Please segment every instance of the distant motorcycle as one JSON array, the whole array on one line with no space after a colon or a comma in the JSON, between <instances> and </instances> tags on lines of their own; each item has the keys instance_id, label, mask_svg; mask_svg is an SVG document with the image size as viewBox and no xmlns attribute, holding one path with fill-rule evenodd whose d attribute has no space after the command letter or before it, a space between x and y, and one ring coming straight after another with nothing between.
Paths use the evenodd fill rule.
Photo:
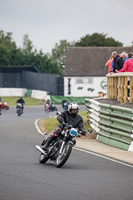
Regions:
<instances>
[{"instance_id":1,"label":"distant motorcycle","mask_svg":"<svg viewBox=\"0 0 133 200\"><path fill-rule=\"evenodd\" d=\"M0 102L0 105L1 109L9 110L9 107L6 102Z\"/></svg>"},{"instance_id":2,"label":"distant motorcycle","mask_svg":"<svg viewBox=\"0 0 133 200\"><path fill-rule=\"evenodd\" d=\"M45 112L49 112L50 111L49 107L50 109L50 105L49 104L45 104L44 109Z\"/></svg>"},{"instance_id":3,"label":"distant motorcycle","mask_svg":"<svg viewBox=\"0 0 133 200\"><path fill-rule=\"evenodd\" d=\"M49 110L52 112L54 111L58 111L57 107L53 104L55 103L51 103Z\"/></svg>"},{"instance_id":4,"label":"distant motorcycle","mask_svg":"<svg viewBox=\"0 0 133 200\"><path fill-rule=\"evenodd\" d=\"M58 111L57 107L53 104L55 103L50 103L52 104L45 104L44 109L45 112L49 112Z\"/></svg>"},{"instance_id":5,"label":"distant motorcycle","mask_svg":"<svg viewBox=\"0 0 133 200\"><path fill-rule=\"evenodd\" d=\"M65 102L63 104L62 102L62 107L65 111L68 110L68 104L69 103Z\"/></svg>"},{"instance_id":6,"label":"distant motorcycle","mask_svg":"<svg viewBox=\"0 0 133 200\"><path fill-rule=\"evenodd\" d=\"M18 116L21 116L23 112L23 105L20 103L18 103L17 106L16 110L17 109L16 111Z\"/></svg>"}]
</instances>

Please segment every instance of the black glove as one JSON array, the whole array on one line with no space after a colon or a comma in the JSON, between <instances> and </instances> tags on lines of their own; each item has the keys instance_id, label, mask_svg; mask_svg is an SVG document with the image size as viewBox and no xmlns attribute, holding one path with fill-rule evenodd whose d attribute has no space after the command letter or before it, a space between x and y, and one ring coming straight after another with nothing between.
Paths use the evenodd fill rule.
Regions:
<instances>
[{"instance_id":1,"label":"black glove","mask_svg":"<svg viewBox=\"0 0 133 200\"><path fill-rule=\"evenodd\" d=\"M63 124L63 128L67 126L65 122L61 123Z\"/></svg>"},{"instance_id":2,"label":"black glove","mask_svg":"<svg viewBox=\"0 0 133 200\"><path fill-rule=\"evenodd\" d=\"M86 131L84 130L82 130L81 133L81 135L85 136L86 135Z\"/></svg>"},{"instance_id":3,"label":"black glove","mask_svg":"<svg viewBox=\"0 0 133 200\"><path fill-rule=\"evenodd\" d=\"M58 116L57 115L57 120L61 123L63 124L64 120L62 117Z\"/></svg>"}]
</instances>

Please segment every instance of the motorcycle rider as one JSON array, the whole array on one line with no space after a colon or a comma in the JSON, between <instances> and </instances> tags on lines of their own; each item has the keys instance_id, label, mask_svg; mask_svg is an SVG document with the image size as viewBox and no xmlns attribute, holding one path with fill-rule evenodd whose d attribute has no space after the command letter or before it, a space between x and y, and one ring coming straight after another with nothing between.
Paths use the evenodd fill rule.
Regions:
<instances>
[{"instance_id":1,"label":"motorcycle rider","mask_svg":"<svg viewBox=\"0 0 133 200\"><path fill-rule=\"evenodd\" d=\"M22 112L24 108L23 106L25 103L25 102L21 96L16 102L18 105L19 102L22 106ZM16 108L17 110L18 106L17 104Z\"/></svg>"},{"instance_id":2,"label":"motorcycle rider","mask_svg":"<svg viewBox=\"0 0 133 200\"><path fill-rule=\"evenodd\" d=\"M51 103L49 99L47 99L46 103L44 105L44 110L48 112L49 112L49 110Z\"/></svg>"},{"instance_id":3,"label":"motorcycle rider","mask_svg":"<svg viewBox=\"0 0 133 200\"><path fill-rule=\"evenodd\" d=\"M72 125L73 128L78 128L78 129L81 133L81 135L86 135L86 132L83 125L83 119L79 114L78 116L79 108L79 107L77 103L73 102L68 105L68 111L63 111L57 118L57 119L60 123L57 127L56 129L49 133L48 138L42 142L42 145L41 143L43 149L45 150L49 147L50 143L60 135L62 130L66 127L66 123L70 125ZM76 144L76 141L75 142Z\"/></svg>"},{"instance_id":4,"label":"motorcycle rider","mask_svg":"<svg viewBox=\"0 0 133 200\"><path fill-rule=\"evenodd\" d=\"M65 99L63 99L62 102L62 108L65 110L69 109L68 108L68 101Z\"/></svg>"},{"instance_id":5,"label":"motorcycle rider","mask_svg":"<svg viewBox=\"0 0 133 200\"><path fill-rule=\"evenodd\" d=\"M53 112L53 111L57 111L57 107L55 106L53 102L52 101L49 109L49 110Z\"/></svg>"}]
</instances>

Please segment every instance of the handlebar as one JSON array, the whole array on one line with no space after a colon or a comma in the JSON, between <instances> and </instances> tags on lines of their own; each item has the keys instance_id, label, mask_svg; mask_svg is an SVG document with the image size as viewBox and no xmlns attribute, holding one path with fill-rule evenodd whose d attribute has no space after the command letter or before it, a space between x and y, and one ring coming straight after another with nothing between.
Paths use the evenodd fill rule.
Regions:
<instances>
[{"instance_id":1,"label":"handlebar","mask_svg":"<svg viewBox=\"0 0 133 200\"><path fill-rule=\"evenodd\" d=\"M81 137L81 135L82 134L78 133L77 137Z\"/></svg>"},{"instance_id":2,"label":"handlebar","mask_svg":"<svg viewBox=\"0 0 133 200\"><path fill-rule=\"evenodd\" d=\"M63 122L62 125L63 123L63 128L67 127L65 128L70 129L72 128L72 125L70 125L67 123Z\"/></svg>"}]
</instances>

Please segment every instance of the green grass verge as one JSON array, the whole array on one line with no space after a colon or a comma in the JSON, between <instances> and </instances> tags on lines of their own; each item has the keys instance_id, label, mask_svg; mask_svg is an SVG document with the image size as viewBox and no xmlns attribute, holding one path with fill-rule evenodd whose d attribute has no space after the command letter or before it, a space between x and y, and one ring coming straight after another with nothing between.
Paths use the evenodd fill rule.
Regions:
<instances>
[{"instance_id":1,"label":"green grass verge","mask_svg":"<svg viewBox=\"0 0 133 200\"><path fill-rule=\"evenodd\" d=\"M49 132L53 130L57 127L59 123L57 119L55 118L48 118L44 120L44 125L47 132ZM88 121L87 115L87 111L81 111L80 113L79 111L79 116L80 114L83 118L84 127L86 131L89 131L87 130L91 128L90 127Z\"/></svg>"},{"instance_id":2,"label":"green grass verge","mask_svg":"<svg viewBox=\"0 0 133 200\"><path fill-rule=\"evenodd\" d=\"M29 106L42 105L44 104L44 101L42 100L36 99L29 97L25 97L23 98L25 102L25 105ZM1 100L7 102L7 105L10 106L16 106L16 101L20 98L18 97L0 97L3 99Z\"/></svg>"}]
</instances>

